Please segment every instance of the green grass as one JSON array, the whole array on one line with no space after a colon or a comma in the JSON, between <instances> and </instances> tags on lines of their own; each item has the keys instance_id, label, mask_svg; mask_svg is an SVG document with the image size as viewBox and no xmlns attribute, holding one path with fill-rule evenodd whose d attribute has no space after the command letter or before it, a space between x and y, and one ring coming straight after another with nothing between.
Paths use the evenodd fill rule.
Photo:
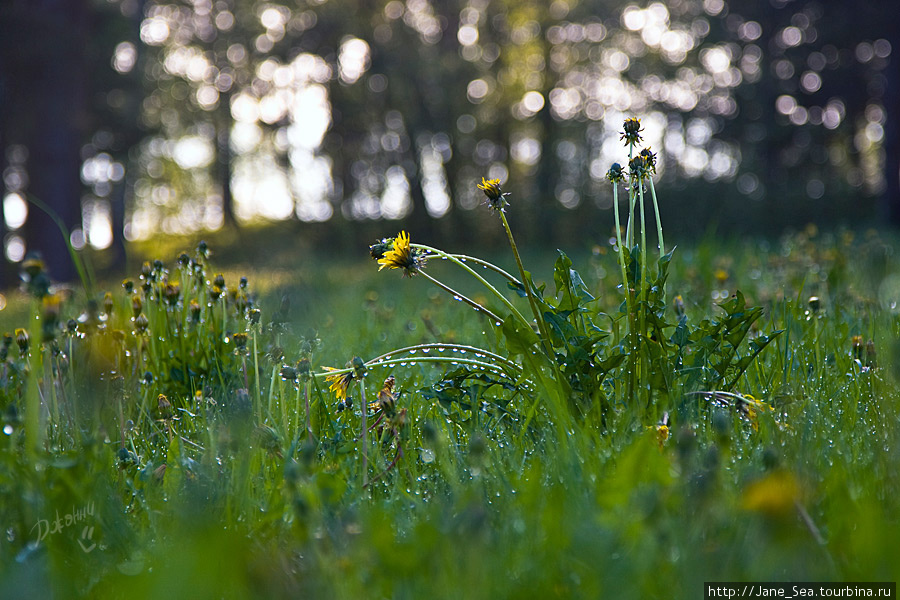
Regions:
<instances>
[{"instance_id":1,"label":"green grass","mask_svg":"<svg viewBox=\"0 0 900 600\"><path fill-rule=\"evenodd\" d=\"M276 252L250 267L224 250L207 262L197 257L204 274L194 280L175 263L176 249L157 249L181 294L170 307L158 271L141 308L148 321L147 347L138 350L130 300L118 283L108 284L114 302L110 319L66 333L63 326L86 309L81 298L63 303L54 334L59 354L37 343L49 314L39 301L19 296L14 305L30 307L12 327L31 323L28 354L9 344L0 391L6 434L0 437L0 596L18 597L162 598L338 597L343 598L700 597L704 580L896 581L900 572L900 449L896 369L900 331L900 270L893 260L897 240L875 234L820 234L809 230L773 241L707 242L676 249L666 284L665 335L672 335L677 319L670 301L680 293L692 328L726 313L715 306L739 290L763 312L747 336L782 331L750 364L731 390L741 397L690 394L711 389L674 374L667 393L628 389L627 362L613 370L595 391L594 402L567 408L550 361L533 368L510 337L424 279L378 270L365 253L336 259L307 252ZM366 401L374 402L386 376L395 376L398 414L391 425L367 430L364 471L359 383L351 382L352 408L343 411L323 378L284 380L281 369L308 357L313 374L405 346L444 342L448 358L466 359L450 344L472 344L511 358L532 381L469 377L460 365L422 363L422 350L392 368L370 365L364 380ZM600 344L609 357L628 345L616 253L605 243L591 253L571 252L592 301L583 313L609 334ZM426 272L495 311L503 307L482 287L445 261L431 258ZM206 303L215 276L221 269L229 290L247 273L249 298L261 311L258 325L236 301ZM554 308L554 252L525 251L523 258ZM91 514L34 544L43 524L88 507ZM191 325L190 298L200 298L201 322ZM248 333L246 350L236 352L234 333ZM529 315L529 302L507 291L520 311ZM514 273L513 257L500 255L495 262ZM669 413L669 438L656 427ZM305 429L307 388L312 436ZM291 309L278 317L286 293ZM653 357L637 368L650 374ZM863 339L857 360L852 338ZM818 313L807 301L819 297Z\"/></svg>"}]
</instances>

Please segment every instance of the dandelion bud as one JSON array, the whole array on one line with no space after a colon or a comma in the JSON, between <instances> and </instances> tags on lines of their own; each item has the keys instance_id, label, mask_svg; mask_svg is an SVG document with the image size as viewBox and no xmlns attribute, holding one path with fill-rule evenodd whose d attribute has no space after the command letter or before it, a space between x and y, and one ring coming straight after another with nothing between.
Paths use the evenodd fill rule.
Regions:
<instances>
[{"instance_id":1,"label":"dandelion bud","mask_svg":"<svg viewBox=\"0 0 900 600\"><path fill-rule=\"evenodd\" d=\"M251 325L254 325L260 323L261 313L260 309L254 309L249 310L248 317Z\"/></svg>"},{"instance_id":2,"label":"dandelion bud","mask_svg":"<svg viewBox=\"0 0 900 600\"><path fill-rule=\"evenodd\" d=\"M167 284L165 288L164 294L166 299L171 306L175 306L179 300L180 294L180 288L178 284Z\"/></svg>"},{"instance_id":3,"label":"dandelion bud","mask_svg":"<svg viewBox=\"0 0 900 600\"><path fill-rule=\"evenodd\" d=\"M141 270L141 277L144 279L148 279L152 272L152 268L149 262L145 261L142 265Z\"/></svg>"},{"instance_id":4,"label":"dandelion bud","mask_svg":"<svg viewBox=\"0 0 900 600\"><path fill-rule=\"evenodd\" d=\"M191 300L189 309L190 311L191 319L195 322L199 322L201 313L201 307L199 303L195 300Z\"/></svg>"},{"instance_id":5,"label":"dandelion bud","mask_svg":"<svg viewBox=\"0 0 900 600\"><path fill-rule=\"evenodd\" d=\"M77 331L78 326L78 322L74 319L70 318L67 322L66 327L67 327L67 331L71 334L75 334Z\"/></svg>"},{"instance_id":6,"label":"dandelion bud","mask_svg":"<svg viewBox=\"0 0 900 600\"><path fill-rule=\"evenodd\" d=\"M188 254L184 253L181 253L178 258L177 261L182 267L186 267L189 266L191 260Z\"/></svg>"},{"instance_id":7,"label":"dandelion bud","mask_svg":"<svg viewBox=\"0 0 900 600\"><path fill-rule=\"evenodd\" d=\"M149 321L145 314L141 314L136 317L134 322L136 331L140 334L143 334L147 329L149 325Z\"/></svg>"},{"instance_id":8,"label":"dandelion bud","mask_svg":"<svg viewBox=\"0 0 900 600\"><path fill-rule=\"evenodd\" d=\"M246 289L248 285L248 279L245 275L240 278L239 285L240 289Z\"/></svg>"},{"instance_id":9,"label":"dandelion bud","mask_svg":"<svg viewBox=\"0 0 900 600\"><path fill-rule=\"evenodd\" d=\"M139 295L135 294L132 297L132 303L133 315L135 318L142 313L142 301Z\"/></svg>"},{"instance_id":10,"label":"dandelion bud","mask_svg":"<svg viewBox=\"0 0 900 600\"><path fill-rule=\"evenodd\" d=\"M208 246L206 241L200 241L198 245L197 250L197 254L203 258L207 258L209 254Z\"/></svg>"},{"instance_id":11,"label":"dandelion bud","mask_svg":"<svg viewBox=\"0 0 900 600\"><path fill-rule=\"evenodd\" d=\"M216 275L213 281L213 285L218 287L221 288L225 288L225 280L223 274L222 275L221 273Z\"/></svg>"},{"instance_id":12,"label":"dandelion bud","mask_svg":"<svg viewBox=\"0 0 900 600\"><path fill-rule=\"evenodd\" d=\"M614 184L626 181L624 171L622 167L619 163L613 163L609 170L607 174L607 178L610 182Z\"/></svg>"},{"instance_id":13,"label":"dandelion bud","mask_svg":"<svg viewBox=\"0 0 900 600\"><path fill-rule=\"evenodd\" d=\"M680 294L674 298L673 303L673 307L677 316L680 317L684 316L685 312L685 308L683 299Z\"/></svg>"},{"instance_id":14,"label":"dandelion bud","mask_svg":"<svg viewBox=\"0 0 900 600\"><path fill-rule=\"evenodd\" d=\"M656 174L656 168L657 154L653 153L649 147L641 150L639 156L643 159L646 170L649 173Z\"/></svg>"},{"instance_id":15,"label":"dandelion bud","mask_svg":"<svg viewBox=\"0 0 900 600\"><path fill-rule=\"evenodd\" d=\"M223 290L218 286L213 286L209 293L211 298L214 302L220 298L223 292Z\"/></svg>"},{"instance_id":16,"label":"dandelion bud","mask_svg":"<svg viewBox=\"0 0 900 600\"><path fill-rule=\"evenodd\" d=\"M624 130L621 134L620 139L625 142L626 145L635 145L643 141L639 133L644 130L641 127L639 118L632 117L625 120L623 126Z\"/></svg>"},{"instance_id":17,"label":"dandelion bud","mask_svg":"<svg viewBox=\"0 0 900 600\"><path fill-rule=\"evenodd\" d=\"M359 357L354 357L347 366L352 366L354 370L354 378L359 380L366 376L366 367L364 361Z\"/></svg>"},{"instance_id":18,"label":"dandelion bud","mask_svg":"<svg viewBox=\"0 0 900 600\"><path fill-rule=\"evenodd\" d=\"M157 408L162 418L169 418L171 415L171 410L172 406L170 402L167 397L163 394L158 394L158 404Z\"/></svg>"},{"instance_id":19,"label":"dandelion bud","mask_svg":"<svg viewBox=\"0 0 900 600\"><path fill-rule=\"evenodd\" d=\"M639 155L632 158L629 162L629 175L632 180L639 181L647 177L648 173L647 165L645 159L640 155Z\"/></svg>"},{"instance_id":20,"label":"dandelion bud","mask_svg":"<svg viewBox=\"0 0 900 600\"><path fill-rule=\"evenodd\" d=\"M164 263L159 259L157 259L153 261L153 270L157 272L157 273L161 273L162 272L164 267Z\"/></svg>"},{"instance_id":21,"label":"dandelion bud","mask_svg":"<svg viewBox=\"0 0 900 600\"><path fill-rule=\"evenodd\" d=\"M854 359L860 361L862 360L863 344L863 340L862 336L852 336L851 342L852 350L852 355Z\"/></svg>"},{"instance_id":22,"label":"dandelion bud","mask_svg":"<svg viewBox=\"0 0 900 600\"><path fill-rule=\"evenodd\" d=\"M808 301L809 308L813 314L817 314L821 307L821 303L819 297L815 296L811 296Z\"/></svg>"},{"instance_id":23,"label":"dandelion bud","mask_svg":"<svg viewBox=\"0 0 900 600\"><path fill-rule=\"evenodd\" d=\"M288 366L283 366L280 372L281 377L286 381L296 382L298 374L296 369L292 367Z\"/></svg>"},{"instance_id":24,"label":"dandelion bud","mask_svg":"<svg viewBox=\"0 0 900 600\"><path fill-rule=\"evenodd\" d=\"M32 280L45 270L45 265L39 254L35 253L29 253L23 261L22 264L22 268L26 275Z\"/></svg>"},{"instance_id":25,"label":"dandelion bud","mask_svg":"<svg viewBox=\"0 0 900 600\"><path fill-rule=\"evenodd\" d=\"M104 296L103 303L104 311L108 316L112 313L114 305L114 301L111 293L107 291Z\"/></svg>"},{"instance_id":26,"label":"dandelion bud","mask_svg":"<svg viewBox=\"0 0 900 600\"><path fill-rule=\"evenodd\" d=\"M236 347L239 350L245 350L248 339L248 333L236 333L232 336Z\"/></svg>"},{"instance_id":27,"label":"dandelion bud","mask_svg":"<svg viewBox=\"0 0 900 600\"><path fill-rule=\"evenodd\" d=\"M391 238L383 238L374 244L369 246L370 254L374 260L378 260L382 259L388 251L392 250L394 240Z\"/></svg>"},{"instance_id":28,"label":"dandelion bud","mask_svg":"<svg viewBox=\"0 0 900 600\"><path fill-rule=\"evenodd\" d=\"M308 379L311 372L311 363L309 358L303 358L297 361L296 371L299 375L305 379Z\"/></svg>"},{"instance_id":29,"label":"dandelion bud","mask_svg":"<svg viewBox=\"0 0 900 600\"><path fill-rule=\"evenodd\" d=\"M18 327L15 331L15 340L19 348L21 354L23 355L27 352L29 344L29 338L28 334L26 330Z\"/></svg>"},{"instance_id":30,"label":"dandelion bud","mask_svg":"<svg viewBox=\"0 0 900 600\"><path fill-rule=\"evenodd\" d=\"M122 283L124 290L127 295L131 295L134 291L134 282L130 279L125 279Z\"/></svg>"}]
</instances>

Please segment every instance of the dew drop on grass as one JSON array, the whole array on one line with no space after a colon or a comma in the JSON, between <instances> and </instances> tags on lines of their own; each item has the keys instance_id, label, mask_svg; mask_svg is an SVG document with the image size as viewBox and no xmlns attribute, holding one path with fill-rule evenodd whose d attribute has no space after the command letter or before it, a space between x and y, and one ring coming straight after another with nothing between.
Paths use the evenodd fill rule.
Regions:
<instances>
[{"instance_id":1,"label":"dew drop on grass","mask_svg":"<svg viewBox=\"0 0 900 600\"><path fill-rule=\"evenodd\" d=\"M4 434L8 436L12 434L13 432L13 426L8 424L4 426L3 430Z\"/></svg>"},{"instance_id":2,"label":"dew drop on grass","mask_svg":"<svg viewBox=\"0 0 900 600\"><path fill-rule=\"evenodd\" d=\"M430 348L425 348L421 350L423 351L422 352L426 354L430 352Z\"/></svg>"}]
</instances>

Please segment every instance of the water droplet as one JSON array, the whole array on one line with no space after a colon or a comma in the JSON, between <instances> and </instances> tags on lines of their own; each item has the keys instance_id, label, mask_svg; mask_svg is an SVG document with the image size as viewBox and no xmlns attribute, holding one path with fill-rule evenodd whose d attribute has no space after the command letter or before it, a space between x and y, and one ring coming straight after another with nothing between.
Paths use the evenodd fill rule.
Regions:
<instances>
[{"instance_id":1,"label":"water droplet","mask_svg":"<svg viewBox=\"0 0 900 600\"><path fill-rule=\"evenodd\" d=\"M422 352L426 354L430 352L430 348L425 348L421 350L423 351Z\"/></svg>"},{"instance_id":2,"label":"water droplet","mask_svg":"<svg viewBox=\"0 0 900 600\"><path fill-rule=\"evenodd\" d=\"M13 427L8 424L4 426L3 430L4 434L8 435L8 436L12 434L13 432Z\"/></svg>"}]
</instances>

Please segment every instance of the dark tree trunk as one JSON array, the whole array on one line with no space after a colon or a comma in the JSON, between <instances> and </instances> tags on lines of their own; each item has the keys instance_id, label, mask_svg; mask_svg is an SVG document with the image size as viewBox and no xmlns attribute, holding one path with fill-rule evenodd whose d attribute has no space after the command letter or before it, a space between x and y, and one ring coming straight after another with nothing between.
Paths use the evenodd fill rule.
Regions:
<instances>
[{"instance_id":1,"label":"dark tree trunk","mask_svg":"<svg viewBox=\"0 0 900 600\"><path fill-rule=\"evenodd\" d=\"M80 151L84 136L83 128L86 117L85 35L88 30L88 8L86 0L33 0L30 5L36 52L29 61L31 81L25 87L33 92L24 106L38 116L26 143L29 149L29 193L44 203L59 218L69 231L81 224L81 210ZM27 248L41 252L52 277L63 282L75 279L76 271L68 251L67 241L49 214L31 205L25 228Z\"/></svg>"},{"instance_id":2,"label":"dark tree trunk","mask_svg":"<svg viewBox=\"0 0 900 600\"><path fill-rule=\"evenodd\" d=\"M886 115L884 144L885 156L885 170L886 186L882 201L882 214L895 226L900 226L900 55L896 54L900 47L900 23L895 19L891 19L889 40L895 51L890 58L890 63L884 74L887 82L884 98L884 106Z\"/></svg>"},{"instance_id":3,"label":"dark tree trunk","mask_svg":"<svg viewBox=\"0 0 900 600\"><path fill-rule=\"evenodd\" d=\"M238 226L234 209L234 201L232 189L233 159L231 147L231 129L233 124L230 111L230 94L222 94L216 122L217 138L217 175L221 185L222 197L223 223L225 227L230 229Z\"/></svg>"}]
</instances>

